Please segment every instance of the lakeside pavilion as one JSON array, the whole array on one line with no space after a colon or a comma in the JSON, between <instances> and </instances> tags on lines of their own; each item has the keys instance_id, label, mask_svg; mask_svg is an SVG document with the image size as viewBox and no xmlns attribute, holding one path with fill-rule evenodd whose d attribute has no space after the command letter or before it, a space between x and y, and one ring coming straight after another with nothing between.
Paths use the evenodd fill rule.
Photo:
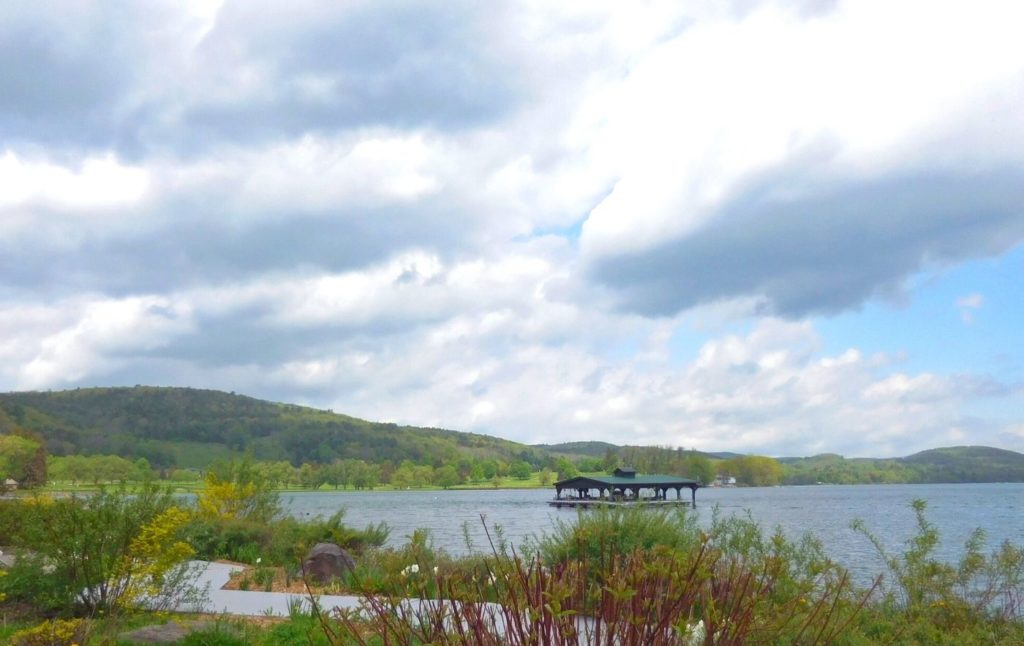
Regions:
<instances>
[{"instance_id":1,"label":"lakeside pavilion","mask_svg":"<svg viewBox=\"0 0 1024 646\"><path fill-rule=\"evenodd\" d=\"M669 475L652 474L639 476L633 468L617 468L611 476L578 476L564 480L555 483L556 498L549 503L553 506L582 507L593 505L643 502L651 504L686 504L681 495L681 489L688 488L691 492L691 504L694 508L696 490L701 486L698 481ZM671 489L676 491L676 499L670 499L667 494ZM570 493L563 498L563 491ZM649 492L646 496L642 494L643 490Z\"/></svg>"}]
</instances>

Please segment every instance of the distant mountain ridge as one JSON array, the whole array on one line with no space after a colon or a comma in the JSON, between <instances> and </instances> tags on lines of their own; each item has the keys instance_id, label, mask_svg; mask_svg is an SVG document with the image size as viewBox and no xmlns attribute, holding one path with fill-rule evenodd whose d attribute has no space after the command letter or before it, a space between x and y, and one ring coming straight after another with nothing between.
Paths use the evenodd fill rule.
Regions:
<instances>
[{"instance_id":1,"label":"distant mountain ridge","mask_svg":"<svg viewBox=\"0 0 1024 646\"><path fill-rule=\"evenodd\" d=\"M260 460L289 460L295 464L353 458L376 462L410 460L419 463L454 461L463 455L540 463L547 455L526 445L487 435L374 422L303 406L271 402L220 391L185 388L136 386L117 388L84 388L64 391L0 393L0 433L13 423L38 432L45 438L50 454L112 454L130 458L145 457L154 465L201 467L218 458L228 458L248 451Z\"/></svg>"},{"instance_id":2,"label":"distant mountain ridge","mask_svg":"<svg viewBox=\"0 0 1024 646\"><path fill-rule=\"evenodd\" d=\"M945 482L1024 482L1024 454L1008 450L981 446L960 446L931 449L900 458L845 458L841 455L828 453L804 458L790 457L778 459L786 469L786 484L814 484L820 482L841 484L871 482L883 483L890 482L940 483Z\"/></svg>"},{"instance_id":3,"label":"distant mountain ridge","mask_svg":"<svg viewBox=\"0 0 1024 646\"><path fill-rule=\"evenodd\" d=\"M252 453L255 459L321 463L348 458L379 462L449 463L466 457L527 462L536 467L549 464L552 458L601 460L610 452L638 467L645 460L657 465L659 454L698 456L716 461L729 460L742 454L612 444L600 441L529 445L481 434L368 421L342 414L297 405L271 402L220 391L185 388L136 386L119 388L84 388L64 391L0 393L0 434L17 425L42 434L51 454L112 454L130 458L145 457L155 466L204 467L213 460ZM931 449L900 458L847 458L834 454L778 459L784 468L784 484L887 482L973 482L1024 481L1024 454L991 447L961 446Z\"/></svg>"},{"instance_id":4,"label":"distant mountain ridge","mask_svg":"<svg viewBox=\"0 0 1024 646\"><path fill-rule=\"evenodd\" d=\"M604 457L609 450L617 452L626 449L647 449L651 448L634 445L618 445L601 441L579 441L566 443L548 444L535 444L530 446L558 455L569 457ZM688 453L692 453L713 459L724 460L742 456L742 454L727 451L711 452L686 450ZM665 449L674 451L678 449Z\"/></svg>"}]
</instances>

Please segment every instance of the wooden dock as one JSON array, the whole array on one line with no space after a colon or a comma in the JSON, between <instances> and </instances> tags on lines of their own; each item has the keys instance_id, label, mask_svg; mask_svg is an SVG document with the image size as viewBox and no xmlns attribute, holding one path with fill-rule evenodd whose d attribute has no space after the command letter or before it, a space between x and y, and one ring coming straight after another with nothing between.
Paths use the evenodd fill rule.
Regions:
<instances>
[{"instance_id":1,"label":"wooden dock","mask_svg":"<svg viewBox=\"0 0 1024 646\"><path fill-rule=\"evenodd\" d=\"M581 499L577 498L569 499L556 499L548 501L548 505L558 508L573 508L616 507L654 506L658 507L667 506L673 507L680 506L690 506L690 501L673 499L669 500L644 499L638 500L612 500L595 498L593 499Z\"/></svg>"}]
</instances>

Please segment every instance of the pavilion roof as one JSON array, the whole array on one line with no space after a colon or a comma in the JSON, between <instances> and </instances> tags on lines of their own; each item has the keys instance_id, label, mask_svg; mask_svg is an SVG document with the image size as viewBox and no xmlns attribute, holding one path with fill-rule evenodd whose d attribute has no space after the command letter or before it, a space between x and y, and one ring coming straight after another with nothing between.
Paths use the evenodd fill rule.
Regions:
<instances>
[{"instance_id":1,"label":"pavilion roof","mask_svg":"<svg viewBox=\"0 0 1024 646\"><path fill-rule=\"evenodd\" d=\"M590 483L594 485L647 487L658 486L684 486L689 487L700 486L698 481L671 475L653 474L630 477L608 476L577 476L555 483L555 488L571 488L574 483L582 485Z\"/></svg>"}]
</instances>

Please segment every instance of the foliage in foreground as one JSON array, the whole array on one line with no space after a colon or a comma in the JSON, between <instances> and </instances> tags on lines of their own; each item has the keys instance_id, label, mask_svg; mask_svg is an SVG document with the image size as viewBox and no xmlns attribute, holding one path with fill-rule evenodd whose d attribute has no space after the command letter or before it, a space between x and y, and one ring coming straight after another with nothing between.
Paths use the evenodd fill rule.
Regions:
<instances>
[{"instance_id":1,"label":"foliage in foreground","mask_svg":"<svg viewBox=\"0 0 1024 646\"><path fill-rule=\"evenodd\" d=\"M969 537L957 562L949 563L935 556L940 540L938 529L926 518L926 501L914 500L911 505L916 517L917 531L907 543L907 549L901 554L890 554L878 538L860 521L853 522L853 528L868 539L884 561L887 571L886 584L871 613L862 620L865 633L873 639L898 638L917 643L945 644L978 643L1024 643L1024 547L1006 541L994 552L985 554L985 532L977 528Z\"/></svg>"},{"instance_id":2,"label":"foliage in foreground","mask_svg":"<svg viewBox=\"0 0 1024 646\"><path fill-rule=\"evenodd\" d=\"M369 603L369 619L314 608L323 632L331 644L370 643L369 634L394 644L788 644L841 643L1024 644L1024 617L1021 612L1024 549L1007 543L991 555L983 554L981 533L974 534L958 563L947 564L934 557L939 535L924 516L924 503L914 502L919 528L901 555L886 555L891 579L865 590L853 586L846 571L829 560L812 537L790 540L778 532L766 534L751 518L715 516L708 530L701 531L687 515L635 510L588 513L535 541L526 559L492 544L492 555L446 563L443 553L408 548L401 586L382 591L370 584L361 589Z\"/></svg>"},{"instance_id":3,"label":"foliage in foreground","mask_svg":"<svg viewBox=\"0 0 1024 646\"><path fill-rule=\"evenodd\" d=\"M188 595L193 573L181 564L192 555L192 548L179 537L190 513L177 506L169 492L154 486L146 486L129 496L124 490L110 491L104 490L87 497L73 496L61 499L35 498L5 503L1 516L14 522L8 537L20 550L19 558L0 583L0 594L6 595L9 601L28 605L44 616L70 613L88 616L114 613L146 603L152 606L171 602Z\"/></svg>"},{"instance_id":4,"label":"foliage in foreground","mask_svg":"<svg viewBox=\"0 0 1024 646\"><path fill-rule=\"evenodd\" d=\"M386 643L405 644L578 644L830 643L841 636L869 595L855 592L846 573L823 558L801 556L800 551L814 546L791 543L779 535L764 538L751 521L720 519L710 532L701 532L686 516L641 510L609 510L581 516L575 525L563 525L557 535L544 537L527 559L492 544L492 556L482 562L484 568L435 568L430 562L410 564L405 573L409 584L401 595L390 596L363 589L369 605L369 624L341 612L329 617L317 607L322 629L332 644L368 643L367 635L380 635ZM628 528L638 530L633 544L627 544ZM419 600L404 601L404 594Z\"/></svg>"}]
</instances>

